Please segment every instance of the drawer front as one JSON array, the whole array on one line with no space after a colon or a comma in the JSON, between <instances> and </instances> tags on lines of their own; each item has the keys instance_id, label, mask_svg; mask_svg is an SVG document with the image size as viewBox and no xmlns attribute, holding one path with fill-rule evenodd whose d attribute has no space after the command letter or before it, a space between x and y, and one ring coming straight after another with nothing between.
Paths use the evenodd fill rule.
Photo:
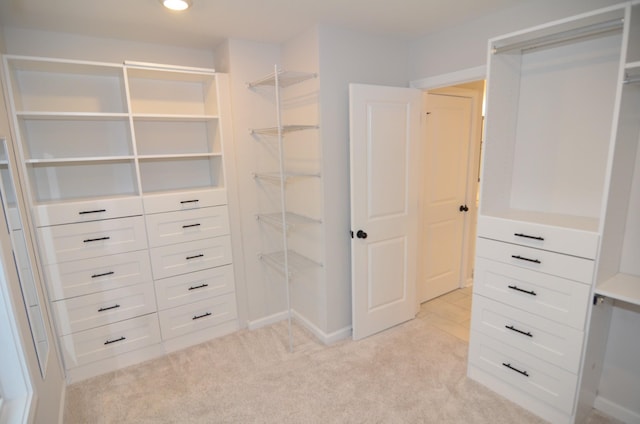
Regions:
<instances>
[{"instance_id":1,"label":"drawer front","mask_svg":"<svg viewBox=\"0 0 640 424\"><path fill-rule=\"evenodd\" d=\"M514 390L518 390L538 399L569 415L572 414L577 382L577 376L559 367L550 364L511 346L477 332L472 331L470 340L469 361L473 365L513 386Z\"/></svg>"},{"instance_id":2,"label":"drawer front","mask_svg":"<svg viewBox=\"0 0 640 424\"><path fill-rule=\"evenodd\" d=\"M226 206L219 206L149 215L145 216L149 240L149 246L155 247L184 242L204 239L229 234L229 222L227 208Z\"/></svg>"},{"instance_id":3,"label":"drawer front","mask_svg":"<svg viewBox=\"0 0 640 424\"><path fill-rule=\"evenodd\" d=\"M121 198L101 199L79 202L68 202L56 204L38 206L33 209L35 222L37 227L99 220L141 215L143 214L142 201L140 197L131 197L129 198Z\"/></svg>"},{"instance_id":4,"label":"drawer front","mask_svg":"<svg viewBox=\"0 0 640 424\"><path fill-rule=\"evenodd\" d=\"M232 262L230 236L223 236L214 238L185 243L171 245L151 249L151 259L153 275L156 280L164 278L228 264Z\"/></svg>"},{"instance_id":5,"label":"drawer front","mask_svg":"<svg viewBox=\"0 0 640 424\"><path fill-rule=\"evenodd\" d=\"M572 328L497 302L492 301L474 294L472 313L472 330L484 334L553 364L561 367L575 374L578 373L584 333Z\"/></svg>"},{"instance_id":6,"label":"drawer front","mask_svg":"<svg viewBox=\"0 0 640 424\"><path fill-rule=\"evenodd\" d=\"M590 298L590 286L573 281L478 257L475 262L473 292L477 294L490 298L534 314L565 324L582 331L584 327L585 320Z\"/></svg>"},{"instance_id":7,"label":"drawer front","mask_svg":"<svg viewBox=\"0 0 640 424\"><path fill-rule=\"evenodd\" d=\"M597 250L599 237L596 233L546 225L486 216L479 216L478 221L478 236L491 239L567 254L590 259L595 259Z\"/></svg>"},{"instance_id":8,"label":"drawer front","mask_svg":"<svg viewBox=\"0 0 640 424\"><path fill-rule=\"evenodd\" d=\"M127 253L55 264L45 265L45 272L48 289L51 300L58 300L75 297L152 281L151 268L147 250Z\"/></svg>"},{"instance_id":9,"label":"drawer front","mask_svg":"<svg viewBox=\"0 0 640 424\"><path fill-rule=\"evenodd\" d=\"M82 259L101 257L114 254L140 250L147 248L147 244L144 218L140 216L127 218L39 228L38 232L41 251L44 264L51 264Z\"/></svg>"},{"instance_id":10,"label":"drawer front","mask_svg":"<svg viewBox=\"0 0 640 424\"><path fill-rule=\"evenodd\" d=\"M158 309L163 310L195 302L228 293L234 292L234 276L232 264L218 267L159 280L155 281L156 295Z\"/></svg>"},{"instance_id":11,"label":"drawer front","mask_svg":"<svg viewBox=\"0 0 640 424\"><path fill-rule=\"evenodd\" d=\"M161 339L157 316L155 313L136 318L61 337L60 343L66 368L72 368L159 343Z\"/></svg>"},{"instance_id":12,"label":"drawer front","mask_svg":"<svg viewBox=\"0 0 640 424\"><path fill-rule=\"evenodd\" d=\"M143 198L144 209L147 214L195 209L199 208L223 205L227 203L226 189L205 189L203 190L197 190L169 193L146 195Z\"/></svg>"},{"instance_id":13,"label":"drawer front","mask_svg":"<svg viewBox=\"0 0 640 424\"><path fill-rule=\"evenodd\" d=\"M490 240L478 237L476 247L477 256L484 258L565 278L581 282L587 284L591 284L593 276L594 266L594 261L590 260L527 247L518 245Z\"/></svg>"},{"instance_id":14,"label":"drawer front","mask_svg":"<svg viewBox=\"0 0 640 424\"><path fill-rule=\"evenodd\" d=\"M159 312L159 318L162 337L166 340L196 331L215 326L237 318L235 295L233 293L221 296L204 300Z\"/></svg>"},{"instance_id":15,"label":"drawer front","mask_svg":"<svg viewBox=\"0 0 640 424\"><path fill-rule=\"evenodd\" d=\"M54 302L51 303L54 316L55 316L59 335L64 335L124 320L156 311L155 299L153 287L151 282L122 288Z\"/></svg>"}]
</instances>

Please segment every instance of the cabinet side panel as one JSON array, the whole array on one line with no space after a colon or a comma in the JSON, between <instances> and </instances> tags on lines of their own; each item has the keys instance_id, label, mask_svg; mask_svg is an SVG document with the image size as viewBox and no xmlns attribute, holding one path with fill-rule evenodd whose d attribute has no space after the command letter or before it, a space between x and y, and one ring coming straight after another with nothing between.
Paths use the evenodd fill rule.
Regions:
<instances>
[{"instance_id":1,"label":"cabinet side panel","mask_svg":"<svg viewBox=\"0 0 640 424\"><path fill-rule=\"evenodd\" d=\"M521 58L520 54L491 55L487 82L486 113L486 134L484 146L481 182L481 210L483 214L490 211L508 209L509 199L508 195L511 191L511 177L513 165L514 143L517 115Z\"/></svg>"}]
</instances>

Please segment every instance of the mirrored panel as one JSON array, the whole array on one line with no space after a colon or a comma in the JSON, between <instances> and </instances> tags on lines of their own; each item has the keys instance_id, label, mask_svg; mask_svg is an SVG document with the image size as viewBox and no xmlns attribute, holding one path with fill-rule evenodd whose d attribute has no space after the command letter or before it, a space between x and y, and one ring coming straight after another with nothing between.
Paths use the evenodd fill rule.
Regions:
<instances>
[{"instance_id":1,"label":"mirrored panel","mask_svg":"<svg viewBox=\"0 0 640 424\"><path fill-rule=\"evenodd\" d=\"M32 337L37 355L41 373L43 378L45 377L46 367L49 345L41 307L41 300L38 295L34 271L32 267L32 259L30 255L25 230L19 209L20 203L17 198L11 163L5 139L0 138L0 195L5 217L12 241L14 259L18 272L23 299L29 321Z\"/></svg>"}]
</instances>

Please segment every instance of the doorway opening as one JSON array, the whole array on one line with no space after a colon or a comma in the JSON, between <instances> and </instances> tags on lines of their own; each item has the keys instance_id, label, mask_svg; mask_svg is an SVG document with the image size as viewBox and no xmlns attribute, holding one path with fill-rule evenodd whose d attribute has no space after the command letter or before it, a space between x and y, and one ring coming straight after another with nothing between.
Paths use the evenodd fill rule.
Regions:
<instances>
[{"instance_id":1,"label":"doorway opening","mask_svg":"<svg viewBox=\"0 0 640 424\"><path fill-rule=\"evenodd\" d=\"M483 79L472 82L425 90L423 94L423 115L422 189L420 199L420 235L417 294L419 303L433 301L425 308L439 316L446 328L453 329L458 337L466 338L463 330L465 325L468 331L474 259L481 149L483 140L484 114L483 109L485 84Z\"/></svg>"}]
</instances>

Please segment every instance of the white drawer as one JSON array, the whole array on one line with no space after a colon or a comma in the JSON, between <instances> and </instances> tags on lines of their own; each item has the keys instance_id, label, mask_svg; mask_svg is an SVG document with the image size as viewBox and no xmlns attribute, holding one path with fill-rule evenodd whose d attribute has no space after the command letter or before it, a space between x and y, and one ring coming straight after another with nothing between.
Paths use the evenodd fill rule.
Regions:
<instances>
[{"instance_id":1,"label":"white drawer","mask_svg":"<svg viewBox=\"0 0 640 424\"><path fill-rule=\"evenodd\" d=\"M87 201L68 202L37 206L33 209L35 222L37 227L70 223L83 222L122 217L141 215L143 214L142 201L140 197L125 197L123 198L112 198L98 199Z\"/></svg>"},{"instance_id":2,"label":"white drawer","mask_svg":"<svg viewBox=\"0 0 640 424\"><path fill-rule=\"evenodd\" d=\"M583 332L512 307L490 300L478 295L474 295L472 313L472 330L492 337L539 358L561 367L575 374L578 374L583 338Z\"/></svg>"},{"instance_id":3,"label":"white drawer","mask_svg":"<svg viewBox=\"0 0 640 424\"><path fill-rule=\"evenodd\" d=\"M514 391L522 391L542 401L567 414L572 415L575 394L577 385L577 376L559 367L555 366L506 344L477 332L471 331L469 358L471 364L496 377L512 385Z\"/></svg>"},{"instance_id":4,"label":"white drawer","mask_svg":"<svg viewBox=\"0 0 640 424\"><path fill-rule=\"evenodd\" d=\"M158 312L161 331L164 340L169 339L214 326L237 318L235 294L231 293L226 295L203 300L190 304Z\"/></svg>"},{"instance_id":5,"label":"white drawer","mask_svg":"<svg viewBox=\"0 0 640 424\"><path fill-rule=\"evenodd\" d=\"M146 232L143 217L134 217L117 219L39 228L38 232L41 251L44 264L50 264L109 255L131 251L141 250L147 248Z\"/></svg>"},{"instance_id":6,"label":"white drawer","mask_svg":"<svg viewBox=\"0 0 640 424\"><path fill-rule=\"evenodd\" d=\"M573 281L478 257L475 262L473 292L478 294L575 328L583 331L586 314L590 299L590 286Z\"/></svg>"},{"instance_id":7,"label":"white drawer","mask_svg":"<svg viewBox=\"0 0 640 424\"><path fill-rule=\"evenodd\" d=\"M45 267L46 280L51 300L59 300L103 291L151 281L152 279L148 250L137 251L101 257L47 265Z\"/></svg>"},{"instance_id":8,"label":"white drawer","mask_svg":"<svg viewBox=\"0 0 640 424\"><path fill-rule=\"evenodd\" d=\"M229 220L226 206L219 206L149 215L145 216L150 247L155 247L184 242L204 239L229 234Z\"/></svg>"},{"instance_id":9,"label":"white drawer","mask_svg":"<svg viewBox=\"0 0 640 424\"><path fill-rule=\"evenodd\" d=\"M476 245L477 256L561 277L577 281L588 284L592 282L594 267L594 261L573 256L502 242L482 238L478 238Z\"/></svg>"},{"instance_id":10,"label":"white drawer","mask_svg":"<svg viewBox=\"0 0 640 424\"><path fill-rule=\"evenodd\" d=\"M486 216L478 216L478 236L522 245L591 259L595 259L599 238L597 233L567 228Z\"/></svg>"},{"instance_id":11,"label":"white drawer","mask_svg":"<svg viewBox=\"0 0 640 424\"><path fill-rule=\"evenodd\" d=\"M232 264L218 267L158 280L155 281L156 295L158 309L162 310L229 293L234 292L234 277Z\"/></svg>"},{"instance_id":12,"label":"white drawer","mask_svg":"<svg viewBox=\"0 0 640 424\"><path fill-rule=\"evenodd\" d=\"M67 369L83 365L155 344L160 343L160 331L156 313L136 318L65 336L60 338L60 344L65 363Z\"/></svg>"},{"instance_id":13,"label":"white drawer","mask_svg":"<svg viewBox=\"0 0 640 424\"><path fill-rule=\"evenodd\" d=\"M155 299L153 287L151 282L69 299L57 301L51 303L54 316L55 316L59 335L64 335L124 320L156 311Z\"/></svg>"},{"instance_id":14,"label":"white drawer","mask_svg":"<svg viewBox=\"0 0 640 424\"><path fill-rule=\"evenodd\" d=\"M196 190L157 194L147 195L143 196L144 209L146 214L185 210L222 205L227 203L226 189L204 189L202 190Z\"/></svg>"},{"instance_id":15,"label":"white drawer","mask_svg":"<svg viewBox=\"0 0 640 424\"><path fill-rule=\"evenodd\" d=\"M228 264L232 262L230 238L228 235L214 238L170 245L151 249L151 261L154 279L159 279L201 270Z\"/></svg>"}]
</instances>

